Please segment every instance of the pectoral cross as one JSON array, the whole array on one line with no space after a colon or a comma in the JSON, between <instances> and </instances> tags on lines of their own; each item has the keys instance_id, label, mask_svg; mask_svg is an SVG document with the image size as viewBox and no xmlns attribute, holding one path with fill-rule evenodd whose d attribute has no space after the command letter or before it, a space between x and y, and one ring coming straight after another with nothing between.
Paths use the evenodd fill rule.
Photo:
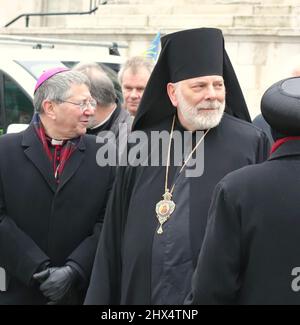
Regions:
<instances>
[{"instance_id":1,"label":"pectoral cross","mask_svg":"<svg viewBox=\"0 0 300 325\"><path fill-rule=\"evenodd\" d=\"M156 208L157 218L160 225L157 231L157 234L161 234L163 233L163 229L162 227L164 223L168 220L175 209L175 204L172 200L172 195L169 191L168 188L165 193L163 195L163 200L159 201L156 205Z\"/></svg>"}]
</instances>

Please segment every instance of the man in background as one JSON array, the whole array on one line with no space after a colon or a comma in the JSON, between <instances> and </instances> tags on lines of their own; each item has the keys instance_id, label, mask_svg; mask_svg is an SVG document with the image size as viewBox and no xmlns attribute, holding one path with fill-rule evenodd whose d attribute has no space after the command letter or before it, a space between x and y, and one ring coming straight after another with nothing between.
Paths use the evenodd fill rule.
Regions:
<instances>
[{"instance_id":1,"label":"man in background","mask_svg":"<svg viewBox=\"0 0 300 325\"><path fill-rule=\"evenodd\" d=\"M148 59L142 56L135 56L128 59L121 68L118 75L119 81L121 85L122 89L123 97L124 101L123 106L130 114L130 115L135 116L141 100L144 91L154 66L154 64L151 59Z\"/></svg>"},{"instance_id":2,"label":"man in background","mask_svg":"<svg viewBox=\"0 0 300 325\"><path fill-rule=\"evenodd\" d=\"M104 131L112 131L118 138L120 124L126 123L128 134L130 131L132 122L132 118L126 110L122 109L117 97L112 81L110 79L100 66L96 63L87 63L85 64L78 64L73 69L81 72L87 76L91 84L91 96L95 99L97 103L94 115L90 117L87 132L89 134L98 135L99 132Z\"/></svg>"}]
</instances>

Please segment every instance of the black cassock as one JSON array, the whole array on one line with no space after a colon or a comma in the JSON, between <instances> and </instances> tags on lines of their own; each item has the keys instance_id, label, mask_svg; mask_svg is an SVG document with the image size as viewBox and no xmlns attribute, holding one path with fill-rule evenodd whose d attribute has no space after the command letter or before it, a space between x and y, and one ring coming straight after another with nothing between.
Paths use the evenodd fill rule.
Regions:
<instances>
[{"instance_id":1,"label":"black cassock","mask_svg":"<svg viewBox=\"0 0 300 325\"><path fill-rule=\"evenodd\" d=\"M90 284L85 302L85 304L151 304L151 271L153 238L158 226L155 210L156 203L161 200L164 192L165 173L166 167L119 167L114 189L110 198L105 221L96 256ZM191 247L194 267L196 267L197 259L202 243L205 232L208 210L213 189L220 179L228 173L243 166L262 162L267 158L269 147L268 140L262 132L252 125L225 113L219 126L210 130L204 141L204 172L201 177L189 177L190 201L190 211L189 220ZM172 122L171 117L164 120L157 126L157 130L170 130ZM176 204L180 199L180 185L178 185L174 199ZM174 167L169 178L169 186L174 175Z\"/></svg>"}]
</instances>

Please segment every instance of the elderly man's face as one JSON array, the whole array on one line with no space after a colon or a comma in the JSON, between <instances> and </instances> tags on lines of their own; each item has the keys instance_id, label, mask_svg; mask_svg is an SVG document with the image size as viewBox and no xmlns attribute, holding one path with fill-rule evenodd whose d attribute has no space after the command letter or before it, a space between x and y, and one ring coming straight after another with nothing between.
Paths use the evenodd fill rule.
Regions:
<instances>
[{"instance_id":1,"label":"elderly man's face","mask_svg":"<svg viewBox=\"0 0 300 325\"><path fill-rule=\"evenodd\" d=\"M90 116L94 115L95 108L90 105L90 102L93 101L89 89L85 84L79 85L73 84L70 89L69 96L63 102L56 105L55 110L55 124L56 128L59 132L63 138L68 139L76 137L85 134L88 124ZM85 103L87 104L83 110L79 105Z\"/></svg>"},{"instance_id":2,"label":"elderly man's face","mask_svg":"<svg viewBox=\"0 0 300 325\"><path fill-rule=\"evenodd\" d=\"M173 105L177 107L179 119L184 126L191 131L198 130L205 130L217 126L221 120L225 107L225 88L223 78L220 76L206 76L184 80L177 83L174 88L173 99Z\"/></svg>"},{"instance_id":3,"label":"elderly man's face","mask_svg":"<svg viewBox=\"0 0 300 325\"><path fill-rule=\"evenodd\" d=\"M127 109L131 116L135 116L143 94L145 88L150 76L150 72L144 67L140 67L134 74L131 68L125 69L122 79L122 91L124 99L124 108Z\"/></svg>"}]
</instances>

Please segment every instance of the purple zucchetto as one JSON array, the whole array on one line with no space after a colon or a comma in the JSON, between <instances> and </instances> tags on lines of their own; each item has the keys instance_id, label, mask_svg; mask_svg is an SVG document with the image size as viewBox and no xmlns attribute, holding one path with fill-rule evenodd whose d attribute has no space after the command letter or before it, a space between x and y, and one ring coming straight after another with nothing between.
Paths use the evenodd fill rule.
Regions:
<instances>
[{"instance_id":1,"label":"purple zucchetto","mask_svg":"<svg viewBox=\"0 0 300 325\"><path fill-rule=\"evenodd\" d=\"M70 69L66 67L57 67L46 70L42 74L38 79L34 89L34 94L38 88L47 80L53 76L57 74L65 71L69 71Z\"/></svg>"}]
</instances>

